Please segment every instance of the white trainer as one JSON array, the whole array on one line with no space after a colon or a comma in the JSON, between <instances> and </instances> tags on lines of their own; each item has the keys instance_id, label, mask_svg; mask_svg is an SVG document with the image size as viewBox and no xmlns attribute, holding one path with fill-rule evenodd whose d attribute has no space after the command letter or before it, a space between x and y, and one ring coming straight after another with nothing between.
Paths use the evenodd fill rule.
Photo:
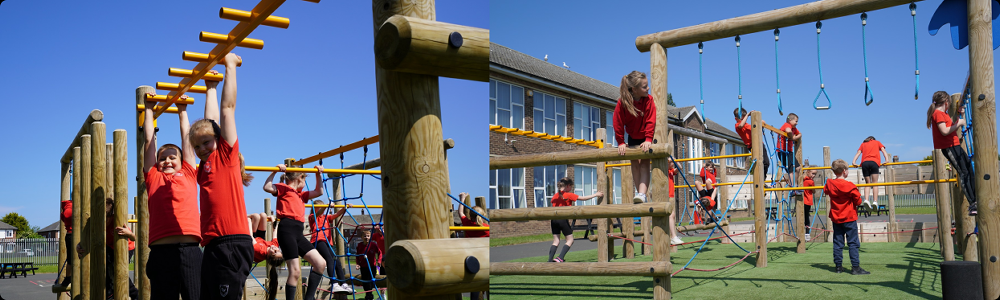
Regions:
<instances>
[{"instance_id":1,"label":"white trainer","mask_svg":"<svg viewBox=\"0 0 1000 300\"><path fill-rule=\"evenodd\" d=\"M331 288L331 292L336 293L349 293L350 291L343 286L343 284L334 283Z\"/></svg>"},{"instance_id":2,"label":"white trainer","mask_svg":"<svg viewBox=\"0 0 1000 300\"><path fill-rule=\"evenodd\" d=\"M867 200L865 200L862 205L868 210L872 210L872 203Z\"/></svg>"},{"instance_id":3,"label":"white trainer","mask_svg":"<svg viewBox=\"0 0 1000 300\"><path fill-rule=\"evenodd\" d=\"M681 238L674 236L671 240L671 244L673 245L677 245L685 243L680 239Z\"/></svg>"},{"instance_id":4,"label":"white trainer","mask_svg":"<svg viewBox=\"0 0 1000 300\"><path fill-rule=\"evenodd\" d=\"M636 193L634 199L633 197L633 202L636 204L644 203L646 200L646 195L642 193Z\"/></svg>"},{"instance_id":5,"label":"white trainer","mask_svg":"<svg viewBox=\"0 0 1000 300\"><path fill-rule=\"evenodd\" d=\"M810 240L810 235L811 234L807 233L805 235L805 240L808 241Z\"/></svg>"}]
</instances>

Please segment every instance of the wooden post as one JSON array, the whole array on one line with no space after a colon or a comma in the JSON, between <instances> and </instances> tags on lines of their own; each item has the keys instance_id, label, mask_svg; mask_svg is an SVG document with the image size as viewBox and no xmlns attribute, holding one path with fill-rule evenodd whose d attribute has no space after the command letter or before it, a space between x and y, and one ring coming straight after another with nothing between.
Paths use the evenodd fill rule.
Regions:
<instances>
[{"instance_id":1,"label":"wooden post","mask_svg":"<svg viewBox=\"0 0 1000 300\"><path fill-rule=\"evenodd\" d=\"M729 206L729 200L730 202L729 194L731 186L720 186L715 188L718 189L720 211L725 211ZM720 162L717 166L717 183L726 183L728 180L728 175L727 158L719 159ZM727 147L727 143L722 143L720 147L721 147L720 155L728 155ZM722 228L728 233L729 232L728 225ZM740 158L733 158L736 159L743 159L742 157Z\"/></svg>"},{"instance_id":2,"label":"wooden post","mask_svg":"<svg viewBox=\"0 0 1000 300\"><path fill-rule=\"evenodd\" d=\"M139 293L139 300L150 300L150 283L146 271L146 266L149 255L149 221L148 198L145 181L144 171L144 159L145 135L142 129L143 119L141 116L144 111L137 111L136 114L136 174L136 195L135 208L137 220L135 268L136 285ZM136 104L144 104L147 93L154 93L155 89L150 86L143 85L136 88Z\"/></svg>"},{"instance_id":3,"label":"wooden post","mask_svg":"<svg viewBox=\"0 0 1000 300\"><path fill-rule=\"evenodd\" d=\"M612 219L606 218L599 218L597 222L598 262L609 262L614 256L614 240L607 235L612 231ZM607 178L607 173L604 162L598 162L596 167L597 191L605 193L605 197L597 197L595 201L596 205L601 205L612 204L613 195L608 188L609 186ZM598 128L596 133L598 137L602 137L606 136L606 128Z\"/></svg>"},{"instance_id":4,"label":"wooden post","mask_svg":"<svg viewBox=\"0 0 1000 300\"><path fill-rule=\"evenodd\" d=\"M90 276L91 280L90 290L93 297L98 297L105 294L106 274L107 270L105 233L106 227L106 200L107 196L106 169L106 151L105 147L106 137L106 125L102 122L92 122L91 139L92 148L91 155L91 186L89 191L91 195L91 218L89 250L92 260Z\"/></svg>"},{"instance_id":5,"label":"wooden post","mask_svg":"<svg viewBox=\"0 0 1000 300\"><path fill-rule=\"evenodd\" d=\"M651 87L652 95L655 100L656 114L654 137L653 142L665 146L667 155L673 155L672 140L672 133L669 129L668 124L667 94L668 96L667 59L666 50L657 45L652 47L650 53L651 69L648 82ZM669 197L668 184L668 173L669 163L666 158L656 158L651 160L650 192L648 198L652 202L667 203L668 214L673 213L674 199ZM651 232L653 244L653 263L670 263L670 252L669 231L672 227L667 216L651 217ZM665 300L671 298L671 291L670 276L654 276L653 295L655 300Z\"/></svg>"},{"instance_id":6,"label":"wooden post","mask_svg":"<svg viewBox=\"0 0 1000 300\"><path fill-rule=\"evenodd\" d=\"M752 127L751 132L751 157L759 163L754 164L753 173L753 197L755 216L754 235L758 253L756 256L756 267L767 267L767 242L766 231L767 225L765 208L765 195L764 188L765 176L762 163L764 155L763 142L763 129L761 116L760 112L755 111L750 113ZM775 162L772 167L777 167L779 163ZM775 177L775 181L779 180Z\"/></svg>"},{"instance_id":7,"label":"wooden post","mask_svg":"<svg viewBox=\"0 0 1000 300\"><path fill-rule=\"evenodd\" d=\"M336 243L336 247L337 255L346 255L346 247L344 239L339 236L343 234L343 229L342 231L340 227L336 229L340 232L337 236ZM343 197L342 187L339 180L335 180L332 186L332 189L334 193L334 200L341 200ZM346 268L350 267L347 263L347 259L345 256L341 256L337 258L340 260L340 264Z\"/></svg>"},{"instance_id":8,"label":"wooden post","mask_svg":"<svg viewBox=\"0 0 1000 300\"><path fill-rule=\"evenodd\" d=\"M949 190L948 183L944 182L935 183L935 191L937 202L937 217L938 227L937 231L939 238L939 242L941 254L945 261L954 261L954 251L951 233L951 211L950 200L946 195L945 191ZM935 179L945 179L949 176L945 169L947 161L941 151L937 149L932 152L934 163L934 175Z\"/></svg>"},{"instance_id":9,"label":"wooden post","mask_svg":"<svg viewBox=\"0 0 1000 300\"><path fill-rule=\"evenodd\" d=\"M128 214L128 184L127 180L128 174L127 165L127 132L123 129L118 129L113 131L113 160L113 177L109 178L108 182L113 182L115 220L113 226L121 226L127 224ZM128 299L128 286L129 278L128 271L129 267L128 252L128 237L117 236L115 243L115 262L114 267L115 283L115 295L116 299Z\"/></svg>"},{"instance_id":10,"label":"wooden post","mask_svg":"<svg viewBox=\"0 0 1000 300\"><path fill-rule=\"evenodd\" d=\"M976 223L975 217L969 216L968 213L969 204L964 194L961 189L962 179L957 173L954 167L949 175L954 174L958 181L951 186L951 198L953 202L953 216L955 220L955 224L956 232L954 238L958 239L959 252L962 253L964 261L979 261L979 256L977 236L972 234L975 231ZM951 95L953 103L961 99L962 93L955 93ZM968 139L962 139L962 148L966 150Z\"/></svg>"},{"instance_id":11,"label":"wooden post","mask_svg":"<svg viewBox=\"0 0 1000 300\"><path fill-rule=\"evenodd\" d=\"M83 136L81 143L81 193L80 209L82 230L78 230L82 247L85 249L83 258L81 264L81 287L80 294L82 300L89 300L92 293L91 287L92 283L91 271L91 258L94 257L92 252L90 251L92 242L90 238L81 238L85 235L91 235L96 222L92 222L91 218L93 213L91 202L92 195L91 191L92 181L92 154L93 150L92 143L92 136L88 134ZM95 264L103 264L103 257L98 257Z\"/></svg>"},{"instance_id":12,"label":"wooden post","mask_svg":"<svg viewBox=\"0 0 1000 300\"><path fill-rule=\"evenodd\" d=\"M786 191L779 191L775 200L776 204L774 208L777 212L776 214L777 222L775 223L776 227L775 236L777 242L785 242L785 239L783 233L785 233L787 229L785 225L784 216L784 211L786 204L781 200L785 198Z\"/></svg>"},{"instance_id":13,"label":"wooden post","mask_svg":"<svg viewBox=\"0 0 1000 300\"><path fill-rule=\"evenodd\" d=\"M623 257L628 258L635 258L635 243L630 240L635 240L635 226L634 217L624 217L626 218L621 218L622 222L621 232L626 239L623 242ZM624 176L624 169L628 169L630 167L620 168L621 191L622 195L620 195L623 202L631 198L631 196L626 198L625 194L631 195L631 190L626 192L626 180ZM613 168L607 172L608 179L611 185L614 186L614 175Z\"/></svg>"},{"instance_id":14,"label":"wooden post","mask_svg":"<svg viewBox=\"0 0 1000 300\"><path fill-rule=\"evenodd\" d=\"M67 255L71 255L76 251L67 252L66 249L74 249L71 247L66 247L71 241L66 239L66 227L62 223L57 221L57 225L59 229L58 259L57 264L59 269L62 270L56 279L56 283L62 282L67 275L72 275L71 271L62 264L67 260ZM59 216L62 217L62 208L61 201L71 200L72 183L72 179L70 175L70 164L66 162L61 162L61 169L60 174L61 184L60 195ZM67 300L70 298L64 293L57 293L57 300Z\"/></svg>"},{"instance_id":15,"label":"wooden post","mask_svg":"<svg viewBox=\"0 0 1000 300\"><path fill-rule=\"evenodd\" d=\"M973 160L976 172L975 180L978 214L976 218L979 230L979 260L982 264L982 276L985 296L988 300L1000 298L1000 233L1000 186L995 182L999 179L992 176L1000 173L997 156L996 106L993 63L994 59L992 45L991 0L968 0L970 80L972 84L972 118L974 149L975 156Z\"/></svg>"},{"instance_id":16,"label":"wooden post","mask_svg":"<svg viewBox=\"0 0 1000 300\"><path fill-rule=\"evenodd\" d=\"M375 56L377 64L382 68L396 72L404 72L480 81L489 81L488 59L490 51L489 30L399 15L389 18L380 28L376 28L375 47Z\"/></svg>"},{"instance_id":17,"label":"wooden post","mask_svg":"<svg viewBox=\"0 0 1000 300\"><path fill-rule=\"evenodd\" d=\"M387 278L396 287L414 295L432 295L444 293L458 294L463 292L484 291L489 289L490 266L488 262L490 254L489 239L477 238L449 239L421 240L409 240L399 241L393 244L387 249L385 262L386 268L394 270L393 276Z\"/></svg>"},{"instance_id":18,"label":"wooden post","mask_svg":"<svg viewBox=\"0 0 1000 300\"><path fill-rule=\"evenodd\" d=\"M798 196L794 197L794 201L795 215L795 233L797 237L796 245L797 245L796 253L806 253L805 224L806 215L804 211L804 191L799 191L802 193ZM802 153L803 145L801 138L799 141L795 142L795 161L793 165L802 163L803 161ZM795 170L796 177L795 175L796 186L803 187L804 177L804 172L801 166Z\"/></svg>"},{"instance_id":19,"label":"wooden post","mask_svg":"<svg viewBox=\"0 0 1000 300\"><path fill-rule=\"evenodd\" d=\"M898 232L898 226L895 211L895 187L891 186L886 186L885 189L888 201L889 217L889 224L888 232ZM895 182L895 171L894 166L887 166L886 169L885 181L890 182ZM888 234L888 242L897 242L899 239L897 234Z\"/></svg>"},{"instance_id":20,"label":"wooden post","mask_svg":"<svg viewBox=\"0 0 1000 300\"><path fill-rule=\"evenodd\" d=\"M390 245L399 240L448 238L451 215L446 208L450 206L447 195L448 177L448 167L444 160L443 138L441 126L441 110L438 87L438 77L389 71L376 65L375 70L379 117L380 150L382 161L383 214L385 225L385 243ZM381 25L392 16L398 15L435 20L436 14L433 2L428 0L373 0L373 24L376 34ZM390 281L386 294L389 299L454 299L455 294L414 297L396 289Z\"/></svg>"},{"instance_id":21,"label":"wooden post","mask_svg":"<svg viewBox=\"0 0 1000 300\"><path fill-rule=\"evenodd\" d=\"M72 152L73 158L73 217L72 224L75 232L69 244L70 254L72 266L72 276L71 296L74 298L87 299L82 296L82 291L81 287L83 280L81 273L82 267L85 262L75 252L76 245L80 244L82 233L85 232L84 227L84 206L83 195L82 191L83 169L81 165L83 160L80 146L73 148ZM89 145L89 137L87 137L87 142ZM87 213L89 217L89 210ZM86 275L89 273L82 273ZM87 293L89 296L89 289Z\"/></svg>"},{"instance_id":22,"label":"wooden post","mask_svg":"<svg viewBox=\"0 0 1000 300\"><path fill-rule=\"evenodd\" d=\"M277 294L279 282L278 281L278 273L277 271L278 265L274 265L265 259L266 265L266 273L265 285L267 289L267 300L274 300ZM265 233L265 240L269 241L274 238L274 229L272 225L276 221L268 221L265 219L266 224ZM274 217L271 212L272 211L270 202L271 198L264 198L264 213L269 218Z\"/></svg>"},{"instance_id":23,"label":"wooden post","mask_svg":"<svg viewBox=\"0 0 1000 300\"><path fill-rule=\"evenodd\" d=\"M829 215L832 208L832 204L829 197L826 197L826 214L825 212L826 228L832 231L833 226L832 219L829 218ZM823 146L823 154L824 166L827 167L833 166L831 164L830 146ZM828 180L830 176L831 177L835 177L831 169L824 169L824 181ZM832 242L832 232L827 231L824 235L827 242Z\"/></svg>"}]
</instances>

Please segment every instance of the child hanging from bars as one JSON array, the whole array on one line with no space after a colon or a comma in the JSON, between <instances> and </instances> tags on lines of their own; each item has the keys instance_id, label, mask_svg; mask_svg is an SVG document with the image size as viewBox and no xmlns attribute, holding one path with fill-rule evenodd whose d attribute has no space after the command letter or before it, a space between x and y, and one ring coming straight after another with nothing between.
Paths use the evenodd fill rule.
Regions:
<instances>
[{"instance_id":1,"label":"child hanging from bars","mask_svg":"<svg viewBox=\"0 0 1000 300\"><path fill-rule=\"evenodd\" d=\"M323 195L323 167L319 165L315 166L316 172L316 189L309 191L304 191L306 173L286 172L285 165L277 165L278 171L271 173L263 186L263 190L277 197L276 206L279 223L276 237L280 246L289 270L285 288L286 298L291 299L295 296L301 274L299 257L305 258L312 266L303 300L315 300L315 293L323 277L322 273L326 268L326 261L322 256L304 236L302 232L304 231L305 201ZM273 178L276 172L283 172L282 180L284 183L272 184Z\"/></svg>"}]
</instances>

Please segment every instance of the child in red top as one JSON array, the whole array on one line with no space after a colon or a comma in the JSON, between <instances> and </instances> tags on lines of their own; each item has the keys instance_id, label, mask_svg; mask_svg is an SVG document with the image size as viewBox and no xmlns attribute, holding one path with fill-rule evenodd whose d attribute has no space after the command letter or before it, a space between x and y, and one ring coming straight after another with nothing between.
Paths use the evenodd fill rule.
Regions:
<instances>
[{"instance_id":1,"label":"child in red top","mask_svg":"<svg viewBox=\"0 0 1000 300\"><path fill-rule=\"evenodd\" d=\"M831 209L829 213L829 217L833 223L834 234L833 241L833 255L837 273L843 272L842 266L844 241L846 236L852 267L851 275L863 275L871 274L860 267L859 252L860 244L858 235L857 216L856 207L862 203L860 195L856 185L846 180L848 164L840 158L832 162L832 169L837 178L825 182L824 193L830 197Z\"/></svg>"},{"instance_id":2,"label":"child in red top","mask_svg":"<svg viewBox=\"0 0 1000 300\"><path fill-rule=\"evenodd\" d=\"M177 104L181 147L174 144L165 144L157 148L158 141L153 118L153 108L156 103L148 100L154 94L147 94L145 108L143 129L145 136L145 143L143 167L150 214L149 219L149 239L150 251L147 265L151 294L168 298L199 299L201 291L201 264L203 255L199 245L201 238L200 218L198 203L197 171L194 167L197 158L189 137L190 124L185 104ZM206 102L216 102L216 81L207 81Z\"/></svg>"},{"instance_id":3,"label":"child in red top","mask_svg":"<svg viewBox=\"0 0 1000 300\"><path fill-rule=\"evenodd\" d=\"M284 259L276 238L269 241L265 240L266 231L266 227L268 223L268 216L264 213L247 215L249 216L251 228L254 228L253 238L253 259L254 263L258 263L262 261L267 260L270 265L277 266L284 262Z\"/></svg>"},{"instance_id":4,"label":"child in red top","mask_svg":"<svg viewBox=\"0 0 1000 300\"><path fill-rule=\"evenodd\" d=\"M656 110L653 97L648 94L648 86L645 73L633 71L627 75L623 76L620 87L620 97L615 108L613 116L613 123L617 148L620 155L624 155L626 148L638 146L643 152L647 152L652 144L653 136L655 128ZM632 175L637 191L633 200L635 204L646 201L646 194L650 178L650 160L631 160ZM629 138L626 144L624 136L627 131Z\"/></svg>"},{"instance_id":5,"label":"child in red top","mask_svg":"<svg viewBox=\"0 0 1000 300\"><path fill-rule=\"evenodd\" d=\"M486 215L485 210L479 206L475 206L472 208L477 214L470 216L466 216L464 208L459 209L460 218L462 222L462 226L468 226L489 227L489 224L479 215ZM485 237L489 237L490 235L489 231L479 231L467 230L465 233L465 237L474 238ZM459 196L459 200L464 202L469 196L468 194L463 192Z\"/></svg>"},{"instance_id":6,"label":"child in red top","mask_svg":"<svg viewBox=\"0 0 1000 300\"><path fill-rule=\"evenodd\" d=\"M372 240L372 232L369 230L364 230L364 242L358 243L355 254L360 256L355 258L356 264L355 269L360 271L363 281L362 286L366 292L365 300L374 300L374 295L372 291L375 287L373 280L378 266L380 265L381 257L384 252L380 251L378 247Z\"/></svg>"},{"instance_id":7,"label":"child in red top","mask_svg":"<svg viewBox=\"0 0 1000 300\"><path fill-rule=\"evenodd\" d=\"M965 119L959 117L964 115L964 106L959 103L954 117L947 114L950 96L945 91L936 91L933 96L933 101L927 112L927 127L932 130L933 145L935 149L939 149L956 171L964 194L969 202L969 215L974 217L977 213L977 196L975 192L975 181L973 180L972 167L969 157L961 146L961 142L958 133L966 123Z\"/></svg>"},{"instance_id":8,"label":"child in red top","mask_svg":"<svg viewBox=\"0 0 1000 300\"><path fill-rule=\"evenodd\" d=\"M808 242L810 239L811 227L811 207L813 206L813 202L814 194L815 190L810 189L808 190L804 190L803 194L804 194L803 200L805 216L804 222L805 226L805 237ZM804 187L814 186L815 184L813 179L816 175L816 170L809 170L804 174L803 183Z\"/></svg>"},{"instance_id":9,"label":"child in red top","mask_svg":"<svg viewBox=\"0 0 1000 300\"><path fill-rule=\"evenodd\" d=\"M353 287L347 284L343 267L340 263L340 260L336 257L329 241L334 239L343 238L333 230L337 228L338 221L345 213L347 208L354 207L350 204L346 204L342 208L332 215L326 214L326 204L321 200L315 200L313 203L313 210L315 213L309 215L308 220L312 232L310 241L327 264L327 274L332 277L330 291L337 293L353 293Z\"/></svg>"},{"instance_id":10,"label":"child in red top","mask_svg":"<svg viewBox=\"0 0 1000 300\"><path fill-rule=\"evenodd\" d=\"M115 250L116 238L120 236L127 240L128 250L128 260L130 261L134 253L136 235L126 227L127 223L119 227L115 227L115 210L113 209L114 199L109 197L105 201L105 212L106 216L105 225L105 231L106 235L105 240L106 248L105 252L106 260L106 289L107 297L111 298L114 293L114 277L113 263L116 262L116 252ZM138 296L138 291L129 277L128 287L130 299L135 300ZM77 245L77 251L81 256L87 252L82 245L83 241Z\"/></svg>"},{"instance_id":11,"label":"child in red top","mask_svg":"<svg viewBox=\"0 0 1000 300\"><path fill-rule=\"evenodd\" d=\"M564 258L574 241L573 231L568 220L551 220L550 223L553 236L553 243L550 248L549 255L549 262L564 262ZM552 198L552 207L569 206L573 206L576 201L583 201L598 197L602 197L604 193L600 192L587 196L579 196L574 193L574 182L571 178L564 177L557 182L558 191ZM566 239L566 242L560 253L559 257L553 258L558 247L560 240L559 235L561 232Z\"/></svg>"},{"instance_id":12,"label":"child in red top","mask_svg":"<svg viewBox=\"0 0 1000 300\"><path fill-rule=\"evenodd\" d=\"M733 111L737 122L735 127L736 131L745 145L747 153L750 153L752 147L751 134L752 126L748 121L750 114L745 109L737 108ZM768 154L763 155L763 166L765 181L767 176L770 164ZM750 167L750 159L748 156L746 167ZM762 123L766 124L763 120Z\"/></svg>"},{"instance_id":13,"label":"child in red top","mask_svg":"<svg viewBox=\"0 0 1000 300\"><path fill-rule=\"evenodd\" d=\"M786 122L779 128L786 136L779 136L776 147L778 158L785 172L782 176L782 181L787 182L791 179L799 163L795 160L794 147L795 143L801 140L801 134L797 128L799 119L796 114L790 113L786 118ZM793 191L789 194L793 196L799 195L802 191Z\"/></svg>"},{"instance_id":14,"label":"child in red top","mask_svg":"<svg viewBox=\"0 0 1000 300\"><path fill-rule=\"evenodd\" d=\"M202 161L198 169L197 181L200 187L200 218L202 239L201 244L204 248L201 269L201 299L241 299L244 285L253 261L253 242L247 221L243 187L253 179L243 171L236 128L235 113L237 90L236 69L242 58L230 52L219 62L225 66L225 79L221 99L221 114L219 104L214 101L205 101L205 119L192 123L189 139L196 154Z\"/></svg>"},{"instance_id":15,"label":"child in red top","mask_svg":"<svg viewBox=\"0 0 1000 300\"><path fill-rule=\"evenodd\" d=\"M301 273L299 257L305 258L312 266L307 287L302 299L313 300L315 292L322 278L322 273L326 268L326 261L306 238L302 233L304 229L305 201L322 195L323 181L322 175L323 167L319 165L315 166L316 170L316 189L309 191L301 191L305 185L306 174L287 172L284 165L277 165L278 171L284 172L282 179L283 183L273 184L272 180L276 172L271 173L263 186L263 190L277 197L276 205L277 211L277 217L280 221L276 236L287 264L289 272L286 283L286 294L291 300L295 295Z\"/></svg>"},{"instance_id":16,"label":"child in red top","mask_svg":"<svg viewBox=\"0 0 1000 300\"><path fill-rule=\"evenodd\" d=\"M61 211L60 218L66 230L66 234L62 243L62 245L66 245L66 253L71 253L72 238L73 234L72 221L72 200L63 200L61 203ZM69 291L72 280L72 272L67 272L62 282L58 282L52 286L52 291L56 293ZM67 255L65 265L62 269L67 270L72 270L72 260L70 255Z\"/></svg>"},{"instance_id":17,"label":"child in red top","mask_svg":"<svg viewBox=\"0 0 1000 300\"><path fill-rule=\"evenodd\" d=\"M697 190L700 204L696 206L702 215L702 219L706 224L712 222L711 218L715 215L711 212L716 209L716 204L717 192L715 186L717 182L716 175L716 171L714 165L711 161L706 161L699 175L699 179L695 179L695 186Z\"/></svg>"},{"instance_id":18,"label":"child in red top","mask_svg":"<svg viewBox=\"0 0 1000 300\"><path fill-rule=\"evenodd\" d=\"M889 155L884 146L872 136L868 136L863 142L852 160L852 164L856 165L859 157L862 158L861 168L864 179L866 183L877 183L880 172L879 169L882 161L880 155L881 153L885 158L887 162L889 159ZM863 204L867 209L878 208L877 197L878 199L878 187L865 187L862 191ZM871 191L871 202L868 197L869 191Z\"/></svg>"}]
</instances>

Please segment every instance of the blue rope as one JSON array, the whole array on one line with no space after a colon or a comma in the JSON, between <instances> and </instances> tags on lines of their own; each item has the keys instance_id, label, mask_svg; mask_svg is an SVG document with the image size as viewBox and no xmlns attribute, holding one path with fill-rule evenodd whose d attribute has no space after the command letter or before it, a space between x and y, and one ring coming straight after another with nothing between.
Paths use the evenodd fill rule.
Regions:
<instances>
[{"instance_id":1,"label":"blue rope","mask_svg":"<svg viewBox=\"0 0 1000 300\"><path fill-rule=\"evenodd\" d=\"M743 109L742 100L742 85L741 64L740 45L741 39L738 34L735 38L737 54L738 64L738 92L739 106L741 110Z\"/></svg>"},{"instance_id":2,"label":"blue rope","mask_svg":"<svg viewBox=\"0 0 1000 300\"><path fill-rule=\"evenodd\" d=\"M780 85L779 74L779 70L778 57L779 59L778 50L778 45L780 30L776 28L774 31L775 47L775 62L776 68L775 66L776 86L776 90L778 109L779 115L783 115L783 114Z\"/></svg>"},{"instance_id":3,"label":"blue rope","mask_svg":"<svg viewBox=\"0 0 1000 300\"><path fill-rule=\"evenodd\" d=\"M913 23L914 48L915 68L915 90L914 99L917 100L919 96L920 78L917 38L917 23L915 18L916 12L916 4L911 2L909 6Z\"/></svg>"},{"instance_id":4,"label":"blue rope","mask_svg":"<svg viewBox=\"0 0 1000 300\"><path fill-rule=\"evenodd\" d=\"M701 109L702 113L700 114L702 119L703 124L705 122L704 117L704 104L703 81L703 65L702 61L703 51L703 43L699 42L698 46L699 56L699 83L700 99Z\"/></svg>"},{"instance_id":5,"label":"blue rope","mask_svg":"<svg viewBox=\"0 0 1000 300\"><path fill-rule=\"evenodd\" d=\"M865 29L867 21L867 16L866 12L861 14L862 26L862 35L863 55L865 78L865 94L864 99L866 106L870 105L874 100L874 95L873 91L870 86L867 64L866 45L866 40Z\"/></svg>"},{"instance_id":6,"label":"blue rope","mask_svg":"<svg viewBox=\"0 0 1000 300\"><path fill-rule=\"evenodd\" d=\"M478 212L472 209L472 207L470 207L449 193L447 195L453 199L455 201L469 209L472 212L481 217L488 222L490 222L490 220L489 219Z\"/></svg>"},{"instance_id":7,"label":"blue rope","mask_svg":"<svg viewBox=\"0 0 1000 300\"><path fill-rule=\"evenodd\" d=\"M820 50L820 34L822 25L822 21L817 21L816 25L817 39L817 57L819 73L820 85L820 89L815 98L813 103L814 109L819 110L825 110L829 109L833 105L828 95L825 90L825 86L823 82L822 69ZM819 106L817 103L821 96L825 96L827 103L825 106Z\"/></svg>"},{"instance_id":8,"label":"blue rope","mask_svg":"<svg viewBox=\"0 0 1000 300\"><path fill-rule=\"evenodd\" d=\"M716 228L714 228L712 232L716 229L719 229L724 234L732 240L728 233L721 229L722 225L718 223L718 218L713 218L716 224ZM694 192L694 190L691 186L691 184L687 181L686 176L681 176L690 191ZM677 163L670 154L667 156L671 158L671 162L674 164L675 168L680 169L679 165ZM738 244L734 242L732 243L736 245L745 252L750 253L748 251ZM700 201L696 201L697 205L700 205ZM709 211L703 206L701 207L706 211ZM732 203L731 201L730 207ZM728 207L727 210L728 212Z\"/></svg>"},{"instance_id":9,"label":"blue rope","mask_svg":"<svg viewBox=\"0 0 1000 300\"><path fill-rule=\"evenodd\" d=\"M259 263L255 263L252 267L250 271L250 274L254 279L261 287L264 291L266 296L267 292L268 294L268 289L258 280L252 272L255 269L258 264Z\"/></svg>"}]
</instances>

